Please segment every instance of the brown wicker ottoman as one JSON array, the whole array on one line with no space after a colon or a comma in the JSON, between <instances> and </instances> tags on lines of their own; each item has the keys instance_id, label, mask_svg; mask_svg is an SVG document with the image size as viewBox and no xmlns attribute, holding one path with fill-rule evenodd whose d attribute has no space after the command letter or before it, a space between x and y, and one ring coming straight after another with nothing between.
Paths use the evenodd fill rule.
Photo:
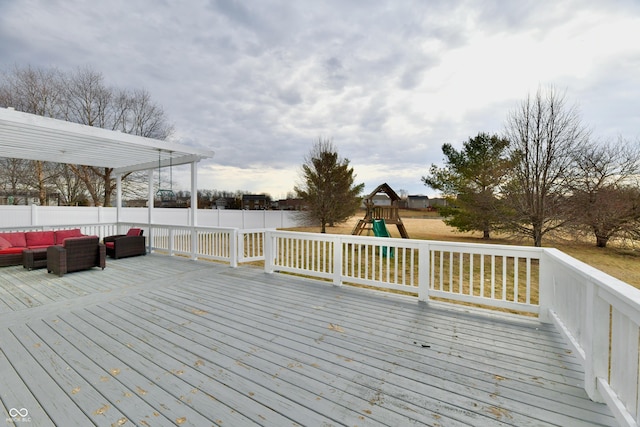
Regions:
<instances>
[{"instance_id":1,"label":"brown wicker ottoman","mask_svg":"<svg viewBox=\"0 0 640 427\"><path fill-rule=\"evenodd\" d=\"M47 248L40 248L36 249L27 249L23 250L22 254L23 258L23 267L29 270L43 268L47 267Z\"/></svg>"}]
</instances>

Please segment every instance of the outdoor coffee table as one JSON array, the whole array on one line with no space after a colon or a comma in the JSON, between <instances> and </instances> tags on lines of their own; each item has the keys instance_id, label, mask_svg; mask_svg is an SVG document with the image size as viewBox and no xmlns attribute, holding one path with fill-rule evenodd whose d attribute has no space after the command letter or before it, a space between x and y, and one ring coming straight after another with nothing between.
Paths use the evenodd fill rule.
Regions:
<instances>
[{"instance_id":1,"label":"outdoor coffee table","mask_svg":"<svg viewBox=\"0 0 640 427\"><path fill-rule=\"evenodd\" d=\"M36 249L26 249L22 251L23 257L23 267L29 270L47 267L47 248L40 248Z\"/></svg>"}]
</instances>

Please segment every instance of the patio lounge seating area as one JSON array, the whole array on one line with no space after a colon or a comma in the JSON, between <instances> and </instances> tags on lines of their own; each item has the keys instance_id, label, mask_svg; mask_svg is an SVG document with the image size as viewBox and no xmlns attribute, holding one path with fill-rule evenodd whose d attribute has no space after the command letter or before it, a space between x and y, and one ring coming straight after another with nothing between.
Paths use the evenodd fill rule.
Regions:
<instances>
[{"instance_id":1,"label":"patio lounge seating area","mask_svg":"<svg viewBox=\"0 0 640 427\"><path fill-rule=\"evenodd\" d=\"M327 283L285 274L268 274L262 269L152 254L110 261L107 270L92 269L58 278L41 270L28 271L21 266L4 267L0 276L0 370L3 380L0 396L4 411L26 409L33 426L133 425L232 426L339 425L527 426L554 425L563 426L618 425L606 405L589 400L583 386L584 371L560 333L549 323L530 318L431 301L426 303L401 295Z\"/></svg>"}]
</instances>

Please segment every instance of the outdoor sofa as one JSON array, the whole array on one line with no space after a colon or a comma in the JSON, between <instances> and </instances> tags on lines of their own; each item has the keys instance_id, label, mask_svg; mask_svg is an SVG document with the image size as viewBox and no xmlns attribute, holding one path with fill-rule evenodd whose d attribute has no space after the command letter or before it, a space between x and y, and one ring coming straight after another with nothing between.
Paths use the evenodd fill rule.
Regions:
<instances>
[{"instance_id":1,"label":"outdoor sofa","mask_svg":"<svg viewBox=\"0 0 640 427\"><path fill-rule=\"evenodd\" d=\"M58 245L62 245L66 238L80 237L84 236L79 228L72 229L41 231L26 231L8 232L0 233L0 267L16 265L21 265L23 262L23 251L26 249L45 249L51 246Z\"/></svg>"}]
</instances>

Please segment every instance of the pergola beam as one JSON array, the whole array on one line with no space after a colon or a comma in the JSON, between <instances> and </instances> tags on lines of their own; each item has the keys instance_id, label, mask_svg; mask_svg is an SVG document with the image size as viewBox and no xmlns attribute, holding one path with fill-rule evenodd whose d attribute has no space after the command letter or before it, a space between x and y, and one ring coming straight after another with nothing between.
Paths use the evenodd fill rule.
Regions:
<instances>
[{"instance_id":1,"label":"pergola beam","mask_svg":"<svg viewBox=\"0 0 640 427\"><path fill-rule=\"evenodd\" d=\"M156 168L159 164L159 156L161 166L188 164L213 156L213 151L192 149L183 145L75 123L19 112L12 109L0 108L0 156L7 157L109 168L115 169L117 174Z\"/></svg>"}]
</instances>

